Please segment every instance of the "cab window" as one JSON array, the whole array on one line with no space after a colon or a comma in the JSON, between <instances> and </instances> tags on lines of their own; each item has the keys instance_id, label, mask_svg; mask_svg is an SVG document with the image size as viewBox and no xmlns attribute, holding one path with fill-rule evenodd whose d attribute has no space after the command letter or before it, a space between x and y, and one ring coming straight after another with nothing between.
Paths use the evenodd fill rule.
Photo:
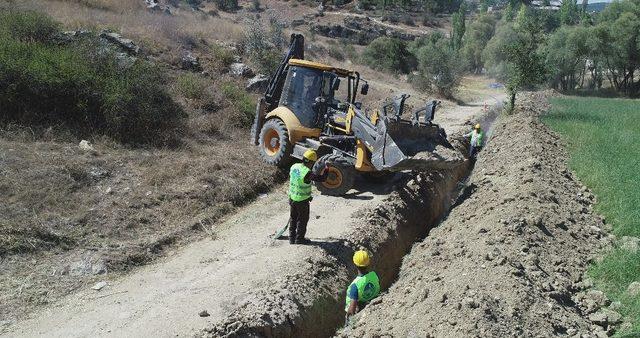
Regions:
<instances>
[{"instance_id":1,"label":"cab window","mask_svg":"<svg viewBox=\"0 0 640 338\"><path fill-rule=\"evenodd\" d=\"M311 128L317 127L319 120L312 106L316 98L321 96L323 84L323 76L322 71L313 69L294 66L290 66L284 86L280 102L280 105L289 108L297 117L303 126Z\"/></svg>"}]
</instances>

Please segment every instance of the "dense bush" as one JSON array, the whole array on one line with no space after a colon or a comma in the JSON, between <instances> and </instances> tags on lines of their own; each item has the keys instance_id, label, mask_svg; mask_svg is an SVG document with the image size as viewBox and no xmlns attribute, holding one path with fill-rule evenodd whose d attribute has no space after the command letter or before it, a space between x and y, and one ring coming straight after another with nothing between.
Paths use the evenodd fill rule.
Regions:
<instances>
[{"instance_id":1,"label":"dense bush","mask_svg":"<svg viewBox=\"0 0 640 338\"><path fill-rule=\"evenodd\" d=\"M506 52L506 47L514 44L519 40L519 35L512 24L514 23L506 22L497 27L495 34L488 42L483 51L481 59L485 68L489 74L495 77L499 80L503 81L507 79L507 62L508 56Z\"/></svg>"},{"instance_id":2,"label":"dense bush","mask_svg":"<svg viewBox=\"0 0 640 338\"><path fill-rule=\"evenodd\" d=\"M223 83L220 87L222 93L226 100L228 100L229 105L233 107L234 114L231 115L227 122L231 124L234 127L247 128L251 125L255 111L255 102L247 92L242 88L232 83Z\"/></svg>"},{"instance_id":3,"label":"dense bush","mask_svg":"<svg viewBox=\"0 0 640 338\"><path fill-rule=\"evenodd\" d=\"M271 16L267 28L258 20L253 20L247 24L242 42L245 53L252 62L256 64L261 73L270 74L276 70L282 58L282 49L286 46L287 42L284 35L284 26L275 16Z\"/></svg>"},{"instance_id":4,"label":"dense bush","mask_svg":"<svg viewBox=\"0 0 640 338\"><path fill-rule=\"evenodd\" d=\"M176 83L176 87L179 93L184 97L190 99L202 99L206 95L207 89L208 84L206 80L195 74L191 73L187 73L182 75L177 78Z\"/></svg>"},{"instance_id":5,"label":"dense bush","mask_svg":"<svg viewBox=\"0 0 640 338\"><path fill-rule=\"evenodd\" d=\"M458 54L451 46L450 41L441 34L435 33L430 36L419 39L412 44L411 49L415 53L418 64L417 68L418 72L412 75L411 80L418 88L426 90L433 90L446 97L451 97L460 83L463 71L463 66Z\"/></svg>"},{"instance_id":6,"label":"dense bush","mask_svg":"<svg viewBox=\"0 0 640 338\"><path fill-rule=\"evenodd\" d=\"M482 61L482 52L493 35L495 24L495 20L492 15L484 14L479 16L470 24L463 37L464 43L461 51L468 70L478 74L481 72L484 67L484 63Z\"/></svg>"},{"instance_id":7,"label":"dense bush","mask_svg":"<svg viewBox=\"0 0 640 338\"><path fill-rule=\"evenodd\" d=\"M218 9L224 11L232 11L238 9L238 1L236 0L214 0L215 3Z\"/></svg>"},{"instance_id":8,"label":"dense bush","mask_svg":"<svg viewBox=\"0 0 640 338\"><path fill-rule=\"evenodd\" d=\"M174 130L179 125L182 112L160 84L165 82L159 71L145 62L138 61L125 65L103 46L94 45L91 37L79 41L63 44L53 38L59 34L57 25L44 15L27 12L1 11L0 16L0 105L2 109L0 124L17 123L34 126L64 125L80 136L85 137L95 133L106 134L126 143L162 143L167 141L167 130Z\"/></svg>"},{"instance_id":9,"label":"dense bush","mask_svg":"<svg viewBox=\"0 0 640 338\"><path fill-rule=\"evenodd\" d=\"M344 55L342 46L336 43L333 43L328 46L328 55L339 61L343 61L345 59L345 55Z\"/></svg>"},{"instance_id":10,"label":"dense bush","mask_svg":"<svg viewBox=\"0 0 640 338\"><path fill-rule=\"evenodd\" d=\"M384 37L380 37L371 42L362 54L362 59L364 63L375 69L383 70L402 73L408 73L415 68L416 62L414 55L408 50L407 45L404 41L394 38Z\"/></svg>"}]
</instances>

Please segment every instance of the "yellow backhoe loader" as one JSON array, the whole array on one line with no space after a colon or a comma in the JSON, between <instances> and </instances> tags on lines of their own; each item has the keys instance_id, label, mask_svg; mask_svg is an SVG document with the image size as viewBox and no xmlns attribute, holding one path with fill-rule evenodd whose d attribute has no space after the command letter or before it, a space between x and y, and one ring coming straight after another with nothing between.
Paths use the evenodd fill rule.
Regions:
<instances>
[{"instance_id":1,"label":"yellow backhoe loader","mask_svg":"<svg viewBox=\"0 0 640 338\"><path fill-rule=\"evenodd\" d=\"M328 165L329 175L325 182L317 183L317 187L323 194L342 195L352 188L356 175L363 174L372 178L383 178L389 172L408 170L428 171L452 168L464 162L464 157L450 145L443 129L432 122L438 101L431 101L423 108L413 113L410 120L403 119L404 103L408 96L403 94L397 97L389 104L370 114L363 112L356 96L367 94L370 85L360 77L358 72L304 60L304 36L293 33L288 51L271 80L263 98L258 102L252 130L251 142L259 147L259 152L266 163L285 168L298 158L308 149L313 149L318 153L319 159L314 170Z\"/></svg>"}]
</instances>

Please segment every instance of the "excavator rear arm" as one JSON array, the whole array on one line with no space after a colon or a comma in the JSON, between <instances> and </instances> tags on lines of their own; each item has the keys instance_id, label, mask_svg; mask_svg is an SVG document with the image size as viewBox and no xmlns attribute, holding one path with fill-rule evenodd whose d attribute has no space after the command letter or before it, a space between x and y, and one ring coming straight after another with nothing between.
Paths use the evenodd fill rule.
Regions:
<instances>
[{"instance_id":1,"label":"excavator rear arm","mask_svg":"<svg viewBox=\"0 0 640 338\"><path fill-rule=\"evenodd\" d=\"M258 101L252 131L251 141L255 146L259 143L258 139L266 114L274 109L278 106L287 73L289 60L293 58L298 59L304 59L304 37L300 34L292 34L290 38L290 44L288 49L276 71L271 77L266 91L262 98Z\"/></svg>"}]
</instances>

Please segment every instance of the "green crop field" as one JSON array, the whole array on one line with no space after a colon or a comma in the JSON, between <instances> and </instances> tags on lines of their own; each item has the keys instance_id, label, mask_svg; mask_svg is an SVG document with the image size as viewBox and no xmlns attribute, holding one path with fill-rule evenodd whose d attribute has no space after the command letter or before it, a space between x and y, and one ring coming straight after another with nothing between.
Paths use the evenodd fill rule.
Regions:
<instances>
[{"instance_id":1,"label":"green crop field","mask_svg":"<svg viewBox=\"0 0 640 338\"><path fill-rule=\"evenodd\" d=\"M584 184L588 186L597 197L596 210L612 225L614 234L620 238L627 236L640 237L640 100L567 97L551 99L552 110L543 120L554 130L560 133L568 145L570 156L570 166L576 173ZM610 299L621 302L622 306L618 311L634 324L632 328L624 332L620 332L619 336L640 335L640 296L633 297L626 293L628 285L635 281L640 281L640 251L633 253L616 246L602 261L591 267L590 272L597 287L607 293Z\"/></svg>"}]
</instances>

